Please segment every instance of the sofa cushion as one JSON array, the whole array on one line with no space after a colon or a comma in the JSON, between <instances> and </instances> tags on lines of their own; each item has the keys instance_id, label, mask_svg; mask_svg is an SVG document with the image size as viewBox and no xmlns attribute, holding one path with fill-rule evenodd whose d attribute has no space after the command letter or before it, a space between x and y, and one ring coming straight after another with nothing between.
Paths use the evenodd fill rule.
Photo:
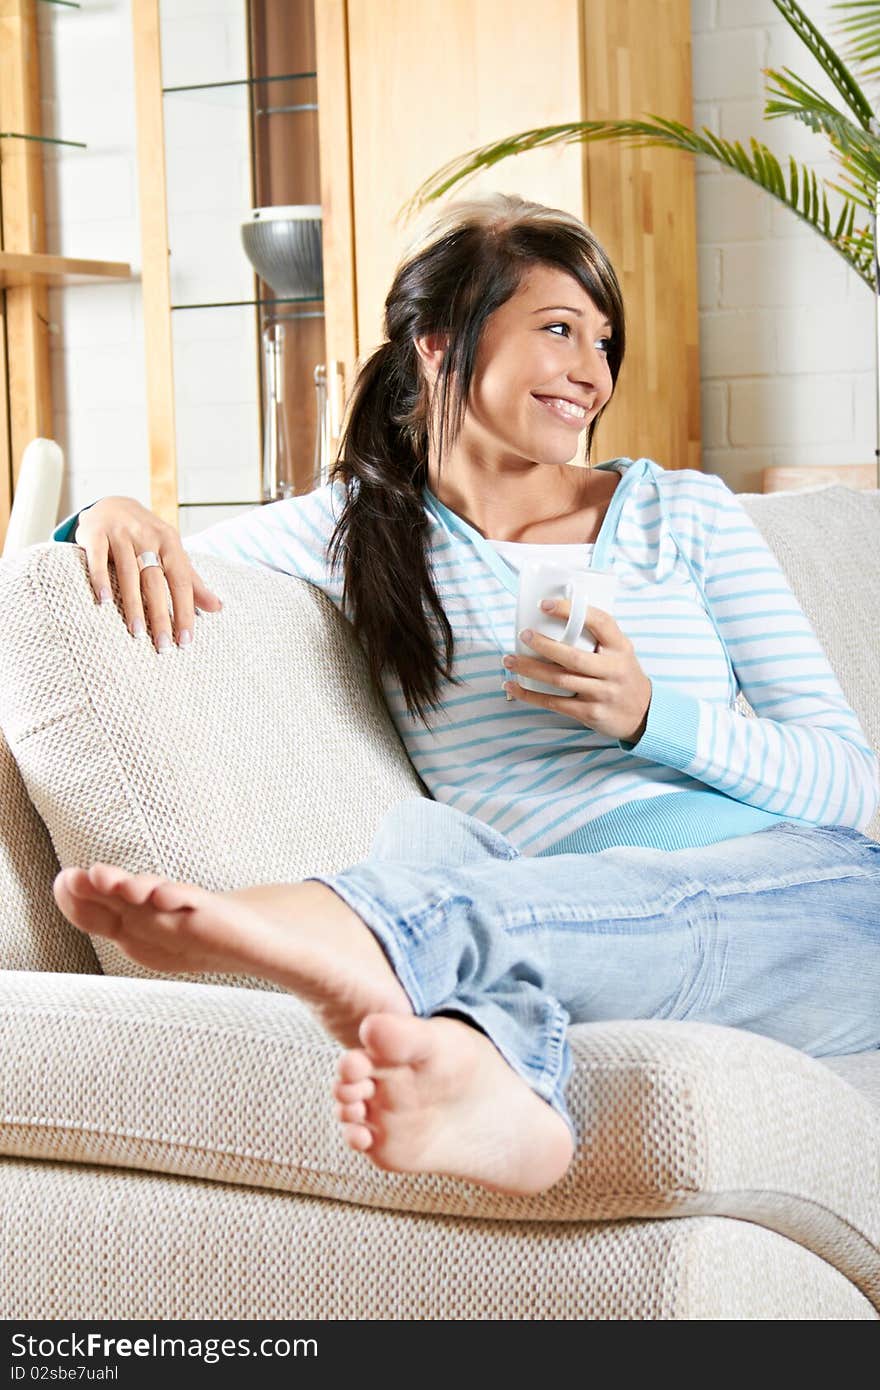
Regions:
<instances>
[{"instance_id":1,"label":"sofa cushion","mask_svg":"<svg viewBox=\"0 0 880 1390\"><path fill-rule=\"evenodd\" d=\"M10 973L0 977L0 1150L10 1155L132 1168L296 1193L407 1212L531 1222L620 1221L636 1217L727 1216L773 1229L821 1255L880 1307L880 1109L820 1059L758 1034L701 1023L655 1020L578 1024L569 1029L574 1063L566 1094L579 1141L567 1175L544 1193L527 1197L499 1193L447 1176L388 1173L344 1145L330 1092L340 1049L297 997L179 982ZM879 1051L860 1059L863 1068L880 1066Z\"/></svg>"},{"instance_id":2,"label":"sofa cushion","mask_svg":"<svg viewBox=\"0 0 880 1390\"><path fill-rule=\"evenodd\" d=\"M125 625L113 566L114 605L96 605L81 547L50 544L30 548L0 563L0 642L5 659L0 691L0 725L61 866L106 863L224 890L270 882L298 881L315 872L336 872L366 857L376 827L393 802L426 792L384 707L369 691L366 658L347 621L317 587L275 572L199 556L200 575L224 601L222 612L197 615L192 646L159 654L149 639L134 640ZM133 961L108 939L93 937L94 950L105 973L165 978ZM214 973L198 980L233 981L266 991L282 988L268 980Z\"/></svg>"},{"instance_id":3,"label":"sofa cushion","mask_svg":"<svg viewBox=\"0 0 880 1390\"><path fill-rule=\"evenodd\" d=\"M102 973L91 939L71 925L59 910L52 894L46 890L59 868L46 828L35 811L5 739L0 732L0 970L60 971L78 973Z\"/></svg>"},{"instance_id":4,"label":"sofa cushion","mask_svg":"<svg viewBox=\"0 0 880 1390\"><path fill-rule=\"evenodd\" d=\"M880 611L880 490L857 491L837 484L798 491L737 495L779 562L875 752L880 752L880 626L877 616ZM862 833L880 842L880 807Z\"/></svg>"}]
</instances>

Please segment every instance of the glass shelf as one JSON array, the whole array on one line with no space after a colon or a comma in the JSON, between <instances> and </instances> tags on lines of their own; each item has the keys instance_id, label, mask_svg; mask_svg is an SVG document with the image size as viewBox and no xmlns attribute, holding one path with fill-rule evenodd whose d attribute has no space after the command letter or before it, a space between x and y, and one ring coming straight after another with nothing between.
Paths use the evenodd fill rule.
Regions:
<instances>
[{"instance_id":1,"label":"glass shelf","mask_svg":"<svg viewBox=\"0 0 880 1390\"><path fill-rule=\"evenodd\" d=\"M30 140L42 143L69 146L85 149L89 148L86 144L82 142L62 140L56 137L50 137L39 135L17 133L15 132L0 132L0 139L13 139ZM47 0L47 2L55 3L55 0Z\"/></svg>"},{"instance_id":2,"label":"glass shelf","mask_svg":"<svg viewBox=\"0 0 880 1390\"><path fill-rule=\"evenodd\" d=\"M38 3L47 3L69 8L81 9L81 5L80 0L38 0Z\"/></svg>"},{"instance_id":3,"label":"glass shelf","mask_svg":"<svg viewBox=\"0 0 880 1390\"><path fill-rule=\"evenodd\" d=\"M288 298L264 299L251 299L202 303L175 304L171 306L172 311L255 306L300 303L304 304L315 303L323 304L324 300L311 297L292 297ZM324 317L323 310L310 313L282 316L295 318Z\"/></svg>"},{"instance_id":4,"label":"glass shelf","mask_svg":"<svg viewBox=\"0 0 880 1390\"><path fill-rule=\"evenodd\" d=\"M275 75L271 76L229 80L218 82L171 86L163 88L163 94L176 93L191 91L202 91L233 87L252 86L274 82L302 80L310 78L316 78L317 74L313 72L307 72Z\"/></svg>"}]
</instances>

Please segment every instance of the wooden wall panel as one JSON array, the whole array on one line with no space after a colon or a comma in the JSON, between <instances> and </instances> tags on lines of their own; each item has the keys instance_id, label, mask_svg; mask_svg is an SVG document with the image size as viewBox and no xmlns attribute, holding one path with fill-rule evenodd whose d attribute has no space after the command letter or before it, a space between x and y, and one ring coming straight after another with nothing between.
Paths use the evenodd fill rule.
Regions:
<instances>
[{"instance_id":1,"label":"wooden wall panel","mask_svg":"<svg viewBox=\"0 0 880 1390\"><path fill-rule=\"evenodd\" d=\"M132 0L132 16L142 255L142 307L145 357L150 485L150 509L172 526L178 525L178 492L167 209L159 0Z\"/></svg>"},{"instance_id":2,"label":"wooden wall panel","mask_svg":"<svg viewBox=\"0 0 880 1390\"><path fill-rule=\"evenodd\" d=\"M383 304L397 261L417 224L397 225L393 216L421 182L447 162L473 148L526 129L570 121L655 113L692 121L689 0L548 0L538 9L527 0L348 0L353 181L359 356L362 360L381 340ZM629 348L618 390L595 437L593 463L618 455L650 455L669 468L700 467L700 414L694 169L692 158L669 151L627 149L605 142L552 146L504 161L451 189L448 200L498 189L578 213L606 248L621 279L628 316Z\"/></svg>"},{"instance_id":3,"label":"wooden wall panel","mask_svg":"<svg viewBox=\"0 0 880 1390\"><path fill-rule=\"evenodd\" d=\"M343 409L354 379L358 355L357 278L354 231L352 140L348 16L348 0L315 0L317 75L321 197L323 216L324 321L329 390L335 406L331 432L331 458L335 452L343 419Z\"/></svg>"},{"instance_id":4,"label":"wooden wall panel","mask_svg":"<svg viewBox=\"0 0 880 1390\"><path fill-rule=\"evenodd\" d=\"M525 128L570 120L579 109L581 79L578 52L578 0L545 0L537 9L530 0L393 0L348 0L355 239L357 262L358 354L363 359L382 341L383 304L398 260L418 223L395 224L395 214L423 180L457 154ZM585 195L583 161L580 145L530 151L471 178L450 193L449 200L499 190L582 213Z\"/></svg>"},{"instance_id":5,"label":"wooden wall panel","mask_svg":"<svg viewBox=\"0 0 880 1390\"><path fill-rule=\"evenodd\" d=\"M587 195L584 216L610 256L621 281L627 313L628 349L615 396L596 432L597 459L621 455L653 457L666 468L700 468L700 384L696 250L695 174L693 156L667 150L626 148L619 143L602 141L585 144ZM582 120L639 118L654 114L692 124L690 15L688 0L581 0L584 102Z\"/></svg>"},{"instance_id":6,"label":"wooden wall panel","mask_svg":"<svg viewBox=\"0 0 880 1390\"><path fill-rule=\"evenodd\" d=\"M4 436L0 460L4 480L0 486L0 539L5 538L10 506L24 450L33 438L52 435L52 415L48 313L48 290L45 284L31 284L5 290L5 312L6 356L3 391L9 391L3 412ZM41 130L39 50L34 0L0 0L0 130L18 135L39 135ZM42 159L43 145L34 139L3 138L2 145L2 249L20 253L45 252L45 224Z\"/></svg>"}]
</instances>

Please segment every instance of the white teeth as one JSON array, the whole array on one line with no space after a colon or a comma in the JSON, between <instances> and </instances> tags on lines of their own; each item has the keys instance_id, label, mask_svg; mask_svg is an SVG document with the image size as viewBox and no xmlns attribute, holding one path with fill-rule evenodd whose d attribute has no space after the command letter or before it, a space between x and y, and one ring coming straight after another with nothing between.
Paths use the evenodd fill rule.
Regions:
<instances>
[{"instance_id":1,"label":"white teeth","mask_svg":"<svg viewBox=\"0 0 880 1390\"><path fill-rule=\"evenodd\" d=\"M584 419L587 412L585 408L577 406L570 402L557 398L547 398L543 398L549 404L561 412L568 415L573 418Z\"/></svg>"}]
</instances>

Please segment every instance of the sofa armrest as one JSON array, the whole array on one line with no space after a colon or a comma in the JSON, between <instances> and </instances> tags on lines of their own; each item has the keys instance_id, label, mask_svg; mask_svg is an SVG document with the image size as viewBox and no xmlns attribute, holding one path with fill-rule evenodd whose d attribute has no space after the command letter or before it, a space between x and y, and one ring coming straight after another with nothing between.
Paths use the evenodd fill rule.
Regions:
<instances>
[{"instance_id":1,"label":"sofa armrest","mask_svg":"<svg viewBox=\"0 0 880 1390\"><path fill-rule=\"evenodd\" d=\"M340 1048L297 996L180 981L10 973L0 974L0 1150L8 1155L133 1168L323 1197L393 1210L528 1222L595 1221L713 1214L747 1220L775 1230L819 1254L880 1305L880 1115L870 1100L819 1061L772 1039L715 1025L654 1020L577 1025L569 1030L575 1061L567 1098L580 1135L576 1156L564 1178L544 1193L528 1197L499 1193L447 1176L387 1172L346 1146L339 1132L331 1090Z\"/></svg>"},{"instance_id":2,"label":"sofa armrest","mask_svg":"<svg viewBox=\"0 0 880 1390\"><path fill-rule=\"evenodd\" d=\"M6 741L0 731L0 969L81 974L102 974L91 940L71 925L57 908L51 885L60 868L46 828L33 806Z\"/></svg>"}]
</instances>

